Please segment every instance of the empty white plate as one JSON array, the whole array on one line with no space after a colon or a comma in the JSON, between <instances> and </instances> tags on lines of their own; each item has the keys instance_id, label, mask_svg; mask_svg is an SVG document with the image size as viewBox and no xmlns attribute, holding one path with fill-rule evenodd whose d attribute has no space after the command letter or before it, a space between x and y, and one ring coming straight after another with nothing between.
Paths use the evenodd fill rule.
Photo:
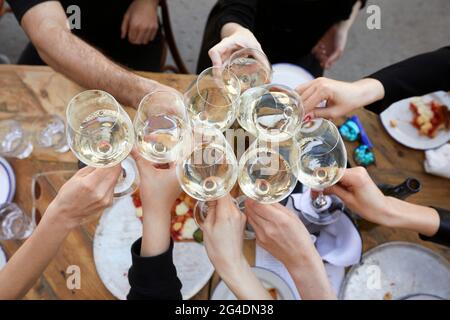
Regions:
<instances>
[{"instance_id":1,"label":"empty white plate","mask_svg":"<svg viewBox=\"0 0 450 320\"><path fill-rule=\"evenodd\" d=\"M302 84L310 81L315 78L306 70L296 65L285 63L280 63L272 65L273 69L272 83L285 85L293 89Z\"/></svg>"}]
</instances>

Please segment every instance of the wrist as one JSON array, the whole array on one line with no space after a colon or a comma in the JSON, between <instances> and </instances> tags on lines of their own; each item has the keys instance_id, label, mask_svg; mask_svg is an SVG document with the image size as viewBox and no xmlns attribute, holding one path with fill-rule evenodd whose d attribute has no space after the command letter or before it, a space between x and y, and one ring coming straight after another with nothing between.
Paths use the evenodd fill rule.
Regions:
<instances>
[{"instance_id":1,"label":"wrist","mask_svg":"<svg viewBox=\"0 0 450 320\"><path fill-rule=\"evenodd\" d=\"M375 79L369 78L359 80L353 83L358 87L358 101L359 106L366 106L371 104L379 100L383 99L385 94L384 87L381 82Z\"/></svg>"},{"instance_id":2,"label":"wrist","mask_svg":"<svg viewBox=\"0 0 450 320\"><path fill-rule=\"evenodd\" d=\"M67 234L74 228L80 224L67 217L68 216L67 211L61 208L54 204L50 204L43 216L41 221L40 221L39 225L43 225L50 226L52 229L60 231Z\"/></svg>"}]
</instances>

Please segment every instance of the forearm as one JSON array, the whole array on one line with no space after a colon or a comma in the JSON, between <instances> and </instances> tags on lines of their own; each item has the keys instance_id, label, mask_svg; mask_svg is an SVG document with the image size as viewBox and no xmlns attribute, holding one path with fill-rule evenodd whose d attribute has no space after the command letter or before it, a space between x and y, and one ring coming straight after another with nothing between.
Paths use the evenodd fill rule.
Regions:
<instances>
[{"instance_id":1,"label":"forearm","mask_svg":"<svg viewBox=\"0 0 450 320\"><path fill-rule=\"evenodd\" d=\"M239 300L271 300L272 298L269 293L264 287L258 278L255 276L244 257L241 262L237 262L234 268L228 268L224 271L220 270L217 270L220 276L230 289L235 295Z\"/></svg>"},{"instance_id":2,"label":"forearm","mask_svg":"<svg viewBox=\"0 0 450 320\"><path fill-rule=\"evenodd\" d=\"M349 18L341 23L345 26L348 29L350 29L356 19L357 16L362 6L362 5L361 1L356 1L352 8L352 11Z\"/></svg>"},{"instance_id":3,"label":"forearm","mask_svg":"<svg viewBox=\"0 0 450 320\"><path fill-rule=\"evenodd\" d=\"M296 262L286 266L299 292L302 299L307 300L332 300L337 298L331 286L322 260L317 251L313 248L311 248L310 253L306 255L307 248L296 261Z\"/></svg>"},{"instance_id":4,"label":"forearm","mask_svg":"<svg viewBox=\"0 0 450 320\"><path fill-rule=\"evenodd\" d=\"M387 220L390 227L395 227L414 231L429 237L435 235L439 228L440 223L440 219L437 211L433 208L418 205L406 202L392 197L388 197L388 205L386 209L390 218Z\"/></svg>"},{"instance_id":5,"label":"forearm","mask_svg":"<svg viewBox=\"0 0 450 320\"><path fill-rule=\"evenodd\" d=\"M7 299L19 299L24 296L42 274L48 265L57 253L61 244L63 243L70 230L54 218L58 213L49 207L42 220L32 234L12 257L4 268L0 272L0 300Z\"/></svg>"},{"instance_id":6,"label":"forearm","mask_svg":"<svg viewBox=\"0 0 450 320\"><path fill-rule=\"evenodd\" d=\"M170 245L170 223L171 217L170 212L170 208L166 206L158 206L147 202L149 199L140 198L143 199L143 232L141 250L141 257L149 257L156 256L164 252L166 252Z\"/></svg>"},{"instance_id":7,"label":"forearm","mask_svg":"<svg viewBox=\"0 0 450 320\"><path fill-rule=\"evenodd\" d=\"M355 86L358 93L358 107L363 107L371 104L384 98L385 92L383 84L379 81L375 79L368 78L362 79L355 82L352 84Z\"/></svg>"}]
</instances>

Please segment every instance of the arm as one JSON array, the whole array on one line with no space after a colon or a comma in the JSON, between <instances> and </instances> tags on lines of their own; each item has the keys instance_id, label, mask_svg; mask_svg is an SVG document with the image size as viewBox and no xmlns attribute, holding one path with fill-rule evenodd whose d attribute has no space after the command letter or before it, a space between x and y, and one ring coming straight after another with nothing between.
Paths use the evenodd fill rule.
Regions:
<instances>
[{"instance_id":1,"label":"arm","mask_svg":"<svg viewBox=\"0 0 450 320\"><path fill-rule=\"evenodd\" d=\"M385 89L386 93L381 99L366 108L376 113L380 113L386 108L396 101L413 96L418 96L440 90L450 91L450 45L438 50L413 57L385 68L367 77L379 81Z\"/></svg>"},{"instance_id":2,"label":"arm","mask_svg":"<svg viewBox=\"0 0 450 320\"><path fill-rule=\"evenodd\" d=\"M87 167L77 172L61 189L55 199L49 206L40 222L32 234L12 257L7 264L0 272L0 299L18 299L25 295L44 271L56 254L70 231L92 215L102 211L112 203L114 186L121 171L119 167L104 169L95 169Z\"/></svg>"},{"instance_id":3,"label":"arm","mask_svg":"<svg viewBox=\"0 0 450 320\"><path fill-rule=\"evenodd\" d=\"M449 246L450 244L450 227L449 229L450 214L445 210L439 209L439 211L433 208L413 204L391 197L385 197L372 180L364 168L358 167L357 168L347 169L345 174L338 184L326 190L326 193L330 193L335 194L342 199L349 208L366 220L388 227L405 229L418 232L423 239L437 242Z\"/></svg>"},{"instance_id":4,"label":"arm","mask_svg":"<svg viewBox=\"0 0 450 320\"><path fill-rule=\"evenodd\" d=\"M315 117L336 118L346 115L354 110L365 106L373 112L380 113L394 102L408 97L421 95L439 90L450 90L450 47L445 47L439 50L414 57L383 69L366 78L352 83L323 78L316 79L300 86L296 89L303 99L305 110ZM317 108L320 102L327 99L327 108Z\"/></svg>"},{"instance_id":5,"label":"arm","mask_svg":"<svg viewBox=\"0 0 450 320\"><path fill-rule=\"evenodd\" d=\"M181 283L177 276L172 255L173 245L170 235L170 210L180 192L174 167L167 169L158 169L150 162L141 157L134 149L132 154L136 162L140 176L140 191L143 213L143 237L135 242L131 249L133 262L128 274L131 289L127 297L128 300L145 299L149 300L172 299L181 300Z\"/></svg>"},{"instance_id":6,"label":"arm","mask_svg":"<svg viewBox=\"0 0 450 320\"><path fill-rule=\"evenodd\" d=\"M356 1L352 8L351 14L347 20L341 21L333 25L323 36L312 50L312 52L320 62L322 67L328 69L341 57L344 51L348 37L348 33L356 18L362 6L362 1Z\"/></svg>"},{"instance_id":7,"label":"arm","mask_svg":"<svg viewBox=\"0 0 450 320\"><path fill-rule=\"evenodd\" d=\"M55 1L47 1L34 6L25 13L21 21L22 27L35 46L42 59L51 67L84 87L100 89L109 92L124 104L136 107L143 96L159 87L165 87L157 82L138 76L114 63L94 48L71 33L66 22L66 16L60 3Z\"/></svg>"},{"instance_id":8,"label":"arm","mask_svg":"<svg viewBox=\"0 0 450 320\"><path fill-rule=\"evenodd\" d=\"M267 205L261 204L251 200L246 200L246 213L250 223L255 231L258 243L275 257L283 263L291 275L302 298L303 299L336 299L336 296L327 277L326 271L321 258L314 246L309 233L298 217L292 212L279 204Z\"/></svg>"},{"instance_id":9,"label":"arm","mask_svg":"<svg viewBox=\"0 0 450 320\"><path fill-rule=\"evenodd\" d=\"M245 215L241 213L235 205L231 197L229 195L219 199L216 203L208 202L209 208L206 219L201 227L204 234L204 244L210 259L219 275L238 299L245 300L270 300L271 296L252 271L243 253L243 234L246 220Z\"/></svg>"}]
</instances>

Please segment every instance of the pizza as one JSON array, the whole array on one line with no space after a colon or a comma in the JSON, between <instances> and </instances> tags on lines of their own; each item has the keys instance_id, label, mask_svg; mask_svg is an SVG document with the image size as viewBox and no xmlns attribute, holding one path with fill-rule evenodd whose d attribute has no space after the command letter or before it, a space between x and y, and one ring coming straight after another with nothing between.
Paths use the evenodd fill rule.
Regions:
<instances>
[{"instance_id":1,"label":"pizza","mask_svg":"<svg viewBox=\"0 0 450 320\"><path fill-rule=\"evenodd\" d=\"M428 136L430 138L434 138L440 130L448 130L450 126L450 112L447 106L442 104L435 100L431 100L430 102L426 102L421 98L414 98L410 104L410 109L413 113L412 125L418 129L420 135Z\"/></svg>"},{"instance_id":2,"label":"pizza","mask_svg":"<svg viewBox=\"0 0 450 320\"><path fill-rule=\"evenodd\" d=\"M193 241L202 242L203 236L194 219L193 214L193 209L197 201L183 192L176 200L171 210L171 224L170 229L173 240L179 242ZM136 216L142 221L143 217L142 204L139 191L138 190L132 194L132 198L136 213Z\"/></svg>"}]
</instances>

